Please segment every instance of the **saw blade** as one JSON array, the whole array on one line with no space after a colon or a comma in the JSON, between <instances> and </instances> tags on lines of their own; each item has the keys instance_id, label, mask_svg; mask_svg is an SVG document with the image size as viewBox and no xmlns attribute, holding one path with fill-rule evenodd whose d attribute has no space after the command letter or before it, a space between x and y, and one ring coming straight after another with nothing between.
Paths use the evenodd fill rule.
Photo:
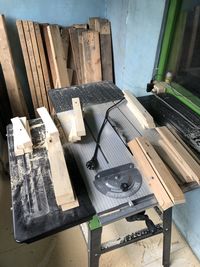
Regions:
<instances>
[{"instance_id":1,"label":"saw blade","mask_svg":"<svg viewBox=\"0 0 200 267\"><path fill-rule=\"evenodd\" d=\"M122 165L117 167L102 171L98 173L95 177L94 183L97 189L103 194L109 197L114 198L126 198L131 196L137 192L140 188L142 184L142 178L140 173L137 168L135 168L133 163L129 163L129 164Z\"/></svg>"}]
</instances>

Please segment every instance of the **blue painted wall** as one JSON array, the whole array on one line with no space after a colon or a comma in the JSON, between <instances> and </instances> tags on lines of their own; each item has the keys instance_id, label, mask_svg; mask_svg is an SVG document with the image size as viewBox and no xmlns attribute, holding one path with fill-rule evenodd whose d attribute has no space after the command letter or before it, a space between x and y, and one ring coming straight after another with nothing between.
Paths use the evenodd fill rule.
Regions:
<instances>
[{"instance_id":1,"label":"blue painted wall","mask_svg":"<svg viewBox=\"0 0 200 267\"><path fill-rule=\"evenodd\" d=\"M33 20L33 21L53 23L61 25L70 25L74 23L83 23L87 22L89 17L93 16L97 16L104 17L105 13L105 0L40 0L0 0L0 13L5 15L8 28L8 32L9 38L11 42L11 47L14 57L15 64L17 69L17 73L20 81L22 85L23 92L25 93L26 101L28 104L30 113L32 111L32 107L29 89L27 79L25 74L25 69L17 31L15 24L16 19L20 19Z\"/></svg>"},{"instance_id":2,"label":"blue painted wall","mask_svg":"<svg viewBox=\"0 0 200 267\"><path fill-rule=\"evenodd\" d=\"M111 20L114 52L116 83L121 88L128 89L138 96L144 95L146 94L145 90L147 82L149 82L152 76L153 69L161 25L164 8L165 4L165 0L121 0L116 1L114 0L106 0L106 16Z\"/></svg>"}]
</instances>

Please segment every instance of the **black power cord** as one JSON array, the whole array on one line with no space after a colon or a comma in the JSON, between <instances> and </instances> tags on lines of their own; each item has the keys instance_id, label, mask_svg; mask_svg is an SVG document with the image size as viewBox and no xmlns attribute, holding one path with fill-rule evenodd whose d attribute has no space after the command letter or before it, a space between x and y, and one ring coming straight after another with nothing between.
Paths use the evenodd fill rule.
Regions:
<instances>
[{"instance_id":1,"label":"black power cord","mask_svg":"<svg viewBox=\"0 0 200 267\"><path fill-rule=\"evenodd\" d=\"M98 163L97 156L100 143L100 141L101 135L105 126L108 121L108 117L111 110L116 106L122 102L125 98L124 97L121 99L116 103L107 109L104 119L104 120L99 131L96 142L95 150L93 155L91 159L92 160L90 160L86 163L86 167L89 169L93 170L97 168Z\"/></svg>"}]
</instances>

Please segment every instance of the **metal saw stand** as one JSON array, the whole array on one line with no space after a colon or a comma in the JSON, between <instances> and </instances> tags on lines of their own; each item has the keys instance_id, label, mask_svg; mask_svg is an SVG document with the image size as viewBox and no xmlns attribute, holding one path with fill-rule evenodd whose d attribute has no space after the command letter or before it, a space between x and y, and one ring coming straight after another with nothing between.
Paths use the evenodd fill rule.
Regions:
<instances>
[{"instance_id":1,"label":"metal saw stand","mask_svg":"<svg viewBox=\"0 0 200 267\"><path fill-rule=\"evenodd\" d=\"M105 253L125 246L142 240L155 235L163 233L163 252L162 263L164 267L170 267L170 258L171 238L172 216L172 207L162 213L156 206L155 210L160 213L159 214L162 219L163 223L161 224L156 224L153 232L148 227L139 231L132 233L122 237L117 238L116 240L112 240L102 244L101 241L102 230L104 225L101 224L97 215L95 215L91 221L82 225L81 224L81 229L85 238L88 250L88 267L99 267L99 262L100 256Z\"/></svg>"}]
</instances>

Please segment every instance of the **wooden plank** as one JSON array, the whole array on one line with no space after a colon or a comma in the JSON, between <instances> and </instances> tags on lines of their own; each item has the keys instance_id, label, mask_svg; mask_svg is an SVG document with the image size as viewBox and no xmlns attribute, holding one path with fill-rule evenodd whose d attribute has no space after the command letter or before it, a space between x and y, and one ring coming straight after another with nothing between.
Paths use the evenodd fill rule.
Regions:
<instances>
[{"instance_id":1,"label":"wooden plank","mask_svg":"<svg viewBox=\"0 0 200 267\"><path fill-rule=\"evenodd\" d=\"M23 26L24 30L25 37L27 45L29 57L30 59L30 63L33 76L34 83L35 85L35 89L38 105L39 107L43 106L42 96L40 88L39 80L38 76L36 63L34 54L32 42L31 38L30 31L28 23L28 21L22 21Z\"/></svg>"},{"instance_id":2,"label":"wooden plank","mask_svg":"<svg viewBox=\"0 0 200 267\"><path fill-rule=\"evenodd\" d=\"M66 62L64 50L62 40L60 33L60 31L58 25L49 25L48 27L47 25L47 30L49 38L51 50L52 51L54 66L55 66L56 80L56 87L65 87L70 86L68 74L67 69L67 62Z\"/></svg>"},{"instance_id":3,"label":"wooden plank","mask_svg":"<svg viewBox=\"0 0 200 267\"><path fill-rule=\"evenodd\" d=\"M185 202L185 198L183 193L171 174L161 159L152 146L146 138L143 137L139 137L136 139L146 157L150 163L153 169L161 183L170 197L173 203L176 204L184 203Z\"/></svg>"},{"instance_id":4,"label":"wooden plank","mask_svg":"<svg viewBox=\"0 0 200 267\"><path fill-rule=\"evenodd\" d=\"M84 79L84 83L87 83L101 81L102 79L101 67L100 48L99 37L99 33L95 31L86 31L82 33L83 43L83 61Z\"/></svg>"},{"instance_id":5,"label":"wooden plank","mask_svg":"<svg viewBox=\"0 0 200 267\"><path fill-rule=\"evenodd\" d=\"M45 46L47 54L48 61L50 68L51 75L53 84L53 87L51 88L56 88L56 83L57 79L56 78L56 74L55 67L53 59L52 51L50 46L50 42L47 30L47 26L49 25L43 24L42 27L44 39Z\"/></svg>"},{"instance_id":6,"label":"wooden plank","mask_svg":"<svg viewBox=\"0 0 200 267\"><path fill-rule=\"evenodd\" d=\"M33 52L35 60L36 67L39 83L42 99L43 106L49 110L48 99L47 97L45 83L43 74L42 65L39 52L36 36L35 31L34 24L32 21L28 21L28 23L31 39L33 50Z\"/></svg>"},{"instance_id":7,"label":"wooden plank","mask_svg":"<svg viewBox=\"0 0 200 267\"><path fill-rule=\"evenodd\" d=\"M83 83L83 79L81 71L80 53L79 46L79 39L82 34L85 30L86 29L76 29L71 27L70 29L69 27L69 31L71 46L72 50L73 58L74 65L77 77L77 81L79 85L80 84Z\"/></svg>"},{"instance_id":8,"label":"wooden plank","mask_svg":"<svg viewBox=\"0 0 200 267\"><path fill-rule=\"evenodd\" d=\"M173 203L165 190L159 180L156 174L152 168L149 162L138 143L136 140L131 140L128 144L129 147L137 164L137 165L143 176L143 177L146 181L152 190L160 206L163 210L165 210L173 206Z\"/></svg>"},{"instance_id":9,"label":"wooden plank","mask_svg":"<svg viewBox=\"0 0 200 267\"><path fill-rule=\"evenodd\" d=\"M125 99L127 100L127 105L130 110L142 126L144 128L155 128L156 126L154 122L153 118L142 105L132 93L126 90L124 91L123 91Z\"/></svg>"},{"instance_id":10,"label":"wooden plank","mask_svg":"<svg viewBox=\"0 0 200 267\"><path fill-rule=\"evenodd\" d=\"M71 202L76 201L72 187L68 171L64 156L64 155L62 147L60 140L58 131L51 117L45 108L39 108L37 110L45 126L47 138L46 141L47 148L51 171L53 184L55 193L56 200L58 205L64 206L66 204L73 203Z\"/></svg>"},{"instance_id":11,"label":"wooden plank","mask_svg":"<svg viewBox=\"0 0 200 267\"><path fill-rule=\"evenodd\" d=\"M38 103L36 95L35 83L34 82L31 66L30 59L28 52L28 49L25 37L22 21L21 20L17 20L16 23L17 28L19 37L22 50L25 65L28 81L31 94L31 96L35 112L39 105L38 104Z\"/></svg>"},{"instance_id":12,"label":"wooden plank","mask_svg":"<svg viewBox=\"0 0 200 267\"><path fill-rule=\"evenodd\" d=\"M107 19L97 18L90 18L89 21L89 25L90 29L97 31L100 33L100 49L101 53L102 73L102 80L106 80L113 81L113 67L112 48L111 31L111 27L110 23Z\"/></svg>"},{"instance_id":13,"label":"wooden plank","mask_svg":"<svg viewBox=\"0 0 200 267\"><path fill-rule=\"evenodd\" d=\"M25 128L19 117L14 117L16 118L12 118L11 120L13 127L14 148L14 150L15 156L24 155L22 154L27 153L32 152L32 148L33 146L30 135L29 134Z\"/></svg>"},{"instance_id":14,"label":"wooden plank","mask_svg":"<svg viewBox=\"0 0 200 267\"><path fill-rule=\"evenodd\" d=\"M88 28L88 24L74 24L71 26L77 29L87 29Z\"/></svg>"},{"instance_id":15,"label":"wooden plank","mask_svg":"<svg viewBox=\"0 0 200 267\"><path fill-rule=\"evenodd\" d=\"M186 173L191 176L191 178L199 184L200 182L200 167L198 163L193 159L189 153L180 143L174 136L167 128L168 127L157 127L156 129L157 131L169 147L174 154L179 160Z\"/></svg>"},{"instance_id":16,"label":"wooden plank","mask_svg":"<svg viewBox=\"0 0 200 267\"><path fill-rule=\"evenodd\" d=\"M7 32L5 19L4 15L0 15L0 61L5 81L9 99L13 115L16 116L24 116L24 115L28 116L27 106L26 105L25 100L23 96L21 86L17 77L16 71L13 59L12 51L11 50Z\"/></svg>"},{"instance_id":17,"label":"wooden plank","mask_svg":"<svg viewBox=\"0 0 200 267\"><path fill-rule=\"evenodd\" d=\"M67 65L68 60L69 46L70 39L69 34L69 27L62 27L61 30L61 35L64 51L65 58L66 64L66 68L68 64Z\"/></svg>"},{"instance_id":18,"label":"wooden plank","mask_svg":"<svg viewBox=\"0 0 200 267\"><path fill-rule=\"evenodd\" d=\"M85 136L86 134L86 133L83 117L80 101L81 100L77 97L78 98L72 98L72 104L74 113L75 125L77 136L82 137L80 136Z\"/></svg>"},{"instance_id":19,"label":"wooden plank","mask_svg":"<svg viewBox=\"0 0 200 267\"><path fill-rule=\"evenodd\" d=\"M53 84L52 83L50 71L48 65L46 58L45 52L44 45L42 38L42 34L41 32L39 23L34 22L34 26L35 32L38 48L40 58L41 62L43 76L45 84L46 93L49 107L51 113L53 109L49 96L48 95L48 91L53 88Z\"/></svg>"},{"instance_id":20,"label":"wooden plank","mask_svg":"<svg viewBox=\"0 0 200 267\"><path fill-rule=\"evenodd\" d=\"M73 69L67 68L69 80L70 85L72 85L73 75L73 71L74 73Z\"/></svg>"}]
</instances>

